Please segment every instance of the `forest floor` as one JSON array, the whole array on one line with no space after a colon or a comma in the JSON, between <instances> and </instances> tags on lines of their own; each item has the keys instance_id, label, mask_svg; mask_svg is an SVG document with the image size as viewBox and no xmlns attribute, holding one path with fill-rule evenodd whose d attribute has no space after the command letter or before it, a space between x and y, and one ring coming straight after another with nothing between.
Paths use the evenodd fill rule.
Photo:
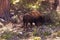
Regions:
<instances>
[{"instance_id":1,"label":"forest floor","mask_svg":"<svg viewBox=\"0 0 60 40\"><path fill-rule=\"evenodd\" d=\"M1 40L3 39L4 40L7 39L7 40L33 40L34 39L35 40L35 38L36 36L33 36L33 32L35 33L38 33L43 31L44 33L46 30L47 32L51 32L51 35L48 36L45 36L46 38L45 40L60 40L60 27L54 27L54 28L52 27L52 28L50 28L44 25L43 25L44 26L42 31L40 31L40 29L36 31L35 32L33 31L33 32L25 32L23 33L23 28L20 28L22 24L12 24L12 23L8 23L8 24L4 25L2 23L0 23L0 38L2 38ZM37 38L36 38L37 40L40 40L41 39L41 37L37 36ZM26 34L29 34L27 35L27 39L23 38L26 37ZM12 34L14 34L13 37ZM45 34L48 35L48 34ZM5 34L5 33L7 33ZM48 30L48 31L47 30ZM38 32L37 32L38 31ZM9 35L8 35L9 34ZM4 36L5 35L5 36ZM28 35L29 35L29 36ZM21 39L22 38L22 39Z\"/></svg>"}]
</instances>

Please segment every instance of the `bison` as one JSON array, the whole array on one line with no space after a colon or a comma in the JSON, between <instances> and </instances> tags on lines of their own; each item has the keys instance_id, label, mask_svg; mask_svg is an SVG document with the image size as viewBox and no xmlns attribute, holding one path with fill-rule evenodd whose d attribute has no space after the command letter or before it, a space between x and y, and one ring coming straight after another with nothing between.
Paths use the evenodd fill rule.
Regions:
<instances>
[{"instance_id":1,"label":"bison","mask_svg":"<svg viewBox=\"0 0 60 40\"><path fill-rule=\"evenodd\" d=\"M33 11L32 11L29 13L24 14L23 19L23 27L26 28L24 29L29 28L28 25L29 22L31 26L30 28L32 28L33 24L31 23L35 23L36 26L38 26L44 23L44 19L43 15L39 12L35 10Z\"/></svg>"}]
</instances>

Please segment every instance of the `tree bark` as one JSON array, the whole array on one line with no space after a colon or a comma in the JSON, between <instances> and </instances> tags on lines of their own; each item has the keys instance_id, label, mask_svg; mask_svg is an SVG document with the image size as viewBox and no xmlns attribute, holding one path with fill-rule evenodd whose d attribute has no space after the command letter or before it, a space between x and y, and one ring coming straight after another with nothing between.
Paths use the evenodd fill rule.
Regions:
<instances>
[{"instance_id":1,"label":"tree bark","mask_svg":"<svg viewBox=\"0 0 60 40\"><path fill-rule=\"evenodd\" d=\"M8 21L10 17L9 13L10 15L9 11L10 7L10 0L0 0L0 18L2 18L7 21Z\"/></svg>"}]
</instances>

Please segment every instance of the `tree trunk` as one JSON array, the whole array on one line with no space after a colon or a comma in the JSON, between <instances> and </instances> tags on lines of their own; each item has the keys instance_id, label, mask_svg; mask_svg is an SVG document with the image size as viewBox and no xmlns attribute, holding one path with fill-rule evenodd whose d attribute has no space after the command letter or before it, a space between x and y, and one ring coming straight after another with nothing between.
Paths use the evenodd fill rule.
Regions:
<instances>
[{"instance_id":1,"label":"tree trunk","mask_svg":"<svg viewBox=\"0 0 60 40\"><path fill-rule=\"evenodd\" d=\"M10 1L8 0L0 0L0 18L1 18L7 21L8 21L10 17L9 13L10 14L9 12L10 6Z\"/></svg>"}]
</instances>

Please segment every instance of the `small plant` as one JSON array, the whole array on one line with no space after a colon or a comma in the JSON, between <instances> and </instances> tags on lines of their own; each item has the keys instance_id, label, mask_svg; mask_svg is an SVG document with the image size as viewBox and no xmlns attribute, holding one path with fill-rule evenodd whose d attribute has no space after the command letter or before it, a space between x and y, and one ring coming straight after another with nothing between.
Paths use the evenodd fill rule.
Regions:
<instances>
[{"instance_id":1,"label":"small plant","mask_svg":"<svg viewBox=\"0 0 60 40\"><path fill-rule=\"evenodd\" d=\"M45 32L44 35L47 36L52 34L48 32Z\"/></svg>"},{"instance_id":2,"label":"small plant","mask_svg":"<svg viewBox=\"0 0 60 40\"><path fill-rule=\"evenodd\" d=\"M39 37L34 37L34 40L41 40L41 38Z\"/></svg>"},{"instance_id":3,"label":"small plant","mask_svg":"<svg viewBox=\"0 0 60 40\"><path fill-rule=\"evenodd\" d=\"M38 36L37 29L35 28L34 27L33 36Z\"/></svg>"},{"instance_id":4,"label":"small plant","mask_svg":"<svg viewBox=\"0 0 60 40\"><path fill-rule=\"evenodd\" d=\"M11 37L12 37L12 33L10 32L4 32L1 36L2 39L7 39Z\"/></svg>"}]
</instances>

